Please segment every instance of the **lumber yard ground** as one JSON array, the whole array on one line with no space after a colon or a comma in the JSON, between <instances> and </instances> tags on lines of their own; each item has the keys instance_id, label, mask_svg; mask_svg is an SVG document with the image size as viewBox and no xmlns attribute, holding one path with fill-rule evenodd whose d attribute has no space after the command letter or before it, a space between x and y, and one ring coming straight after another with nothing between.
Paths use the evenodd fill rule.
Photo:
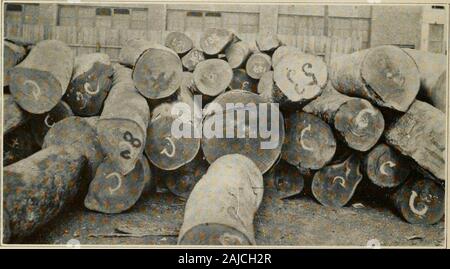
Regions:
<instances>
[{"instance_id":1,"label":"lumber yard ground","mask_svg":"<svg viewBox=\"0 0 450 269\"><path fill-rule=\"evenodd\" d=\"M413 225L406 222L389 206L371 205L361 199L355 198L346 207L340 208L324 207L312 198L302 194L293 198L282 200L272 197L269 193L264 199L257 213L255 221L255 233L257 245L314 246L365 246L370 245L377 247L378 243L382 246L415 246L442 247L444 243L444 219L434 225ZM121 214L105 214L89 211L80 203L67 208L63 214L30 238L23 240L29 244L63 244L79 242L83 245L121 245L176 245L178 232L183 220L185 202L169 193L153 193L141 198L133 208Z\"/></svg>"}]
</instances>

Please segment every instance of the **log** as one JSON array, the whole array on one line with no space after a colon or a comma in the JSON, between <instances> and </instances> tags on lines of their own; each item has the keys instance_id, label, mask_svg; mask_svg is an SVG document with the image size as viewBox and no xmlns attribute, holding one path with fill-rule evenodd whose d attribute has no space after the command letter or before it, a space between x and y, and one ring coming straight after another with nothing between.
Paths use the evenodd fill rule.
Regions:
<instances>
[{"instance_id":1,"label":"log","mask_svg":"<svg viewBox=\"0 0 450 269\"><path fill-rule=\"evenodd\" d=\"M269 55L262 53L258 52L252 54L247 61L246 66L247 75L254 79L260 79L263 74L271 69L271 59Z\"/></svg>"},{"instance_id":2,"label":"log","mask_svg":"<svg viewBox=\"0 0 450 269\"><path fill-rule=\"evenodd\" d=\"M266 71L261 77L258 82L257 91L260 96L264 98L267 102L276 103L280 104L280 108L284 108L293 104L292 103L275 83L273 76L273 71Z\"/></svg>"},{"instance_id":3,"label":"log","mask_svg":"<svg viewBox=\"0 0 450 269\"><path fill-rule=\"evenodd\" d=\"M62 101L56 105L52 110L46 113L32 116L29 122L30 122L31 131L33 135L34 139L39 146L42 146L44 138L46 134L52 127L56 123L63 119L74 115L68 104Z\"/></svg>"},{"instance_id":4,"label":"log","mask_svg":"<svg viewBox=\"0 0 450 269\"><path fill-rule=\"evenodd\" d=\"M409 162L402 156L389 146L383 143L381 143L372 149L366 156L363 163L363 169L367 177L376 185L383 188L391 188L401 185L407 178L411 169Z\"/></svg>"},{"instance_id":5,"label":"log","mask_svg":"<svg viewBox=\"0 0 450 269\"><path fill-rule=\"evenodd\" d=\"M201 108L198 104L194 104L193 94L185 88L181 88L177 93L177 98L174 102L168 103L162 103L153 109L150 121L147 130L147 137L145 151L152 164L163 170L174 170L192 161L197 154L200 148L200 136L195 133L200 128L201 114ZM175 130L181 134L173 134Z\"/></svg>"},{"instance_id":6,"label":"log","mask_svg":"<svg viewBox=\"0 0 450 269\"><path fill-rule=\"evenodd\" d=\"M98 121L98 117L87 117L70 116L54 124L54 126L49 130L45 136L42 147L47 148L53 146L59 146L63 147L68 146L76 148L87 160L88 172L87 176L89 180L93 178L98 167L104 158L104 155L97 135L96 128Z\"/></svg>"},{"instance_id":7,"label":"log","mask_svg":"<svg viewBox=\"0 0 450 269\"><path fill-rule=\"evenodd\" d=\"M227 46L232 42L234 38L234 34L226 29L214 28L207 28L202 34L200 38L200 47L204 52L205 54L210 55L217 55L223 52Z\"/></svg>"},{"instance_id":8,"label":"log","mask_svg":"<svg viewBox=\"0 0 450 269\"><path fill-rule=\"evenodd\" d=\"M10 70L10 90L16 101L20 107L29 112L35 114L42 114L51 110L58 104L65 93L70 81L72 75L74 58L72 51L65 43L55 40L45 40L36 44L36 45L22 62Z\"/></svg>"},{"instance_id":9,"label":"log","mask_svg":"<svg viewBox=\"0 0 450 269\"><path fill-rule=\"evenodd\" d=\"M269 52L273 51L278 48L281 44L281 43L276 34L275 33L265 32L259 32L256 38L256 44L258 48L259 51L265 52Z\"/></svg>"},{"instance_id":10,"label":"log","mask_svg":"<svg viewBox=\"0 0 450 269\"><path fill-rule=\"evenodd\" d=\"M235 43L234 43L227 47L225 51L226 58L231 68L236 69L234 68L239 68L243 67L244 64L250 55L250 48L249 44L245 41L240 41Z\"/></svg>"},{"instance_id":11,"label":"log","mask_svg":"<svg viewBox=\"0 0 450 269\"><path fill-rule=\"evenodd\" d=\"M172 95L179 87L181 82L182 64L178 55L172 50L163 46L155 44L145 40L139 39L133 39L128 41L126 45L121 50L119 56L119 63L133 68L132 78L136 87L141 94L147 98L152 99L161 99Z\"/></svg>"},{"instance_id":12,"label":"log","mask_svg":"<svg viewBox=\"0 0 450 269\"><path fill-rule=\"evenodd\" d=\"M327 72L327 66L320 57L308 54L289 54L284 57L281 60L274 68L274 81L279 88L290 101L299 103L300 104L304 104L317 97L322 93L322 89L326 86L328 73Z\"/></svg>"},{"instance_id":13,"label":"log","mask_svg":"<svg viewBox=\"0 0 450 269\"><path fill-rule=\"evenodd\" d=\"M253 224L254 216L262 200L263 194L263 177L257 166L250 159L238 154L230 154L217 159L209 168L207 172L195 186L190 195L186 204L183 224L180 230L178 240L178 244L183 245L243 245L256 244L255 240Z\"/></svg>"},{"instance_id":14,"label":"log","mask_svg":"<svg viewBox=\"0 0 450 269\"><path fill-rule=\"evenodd\" d=\"M233 73L231 68L226 61L219 59L209 59L198 63L194 71L194 81L197 88L202 94L209 96L216 96L224 92L230 84L233 76Z\"/></svg>"},{"instance_id":15,"label":"log","mask_svg":"<svg viewBox=\"0 0 450 269\"><path fill-rule=\"evenodd\" d=\"M15 66L19 63L24 59L26 55L26 51L24 47L15 44L6 40L4 41L3 64L4 62L3 71L3 86L8 86L9 84L10 79L9 70Z\"/></svg>"},{"instance_id":16,"label":"log","mask_svg":"<svg viewBox=\"0 0 450 269\"><path fill-rule=\"evenodd\" d=\"M161 177L169 191L173 194L185 200L187 200L192 190L196 184L206 172L209 166L208 162L204 159L203 154L199 153L196 158L195 158L190 162L173 171L164 171L164 173Z\"/></svg>"},{"instance_id":17,"label":"log","mask_svg":"<svg viewBox=\"0 0 450 269\"><path fill-rule=\"evenodd\" d=\"M318 117L304 112L294 112L287 117L286 122L286 129L287 131L283 146L281 155L284 160L290 164L305 169L310 169L317 170L328 164L334 156L336 149L336 141L332 131L328 124L327 124Z\"/></svg>"},{"instance_id":18,"label":"log","mask_svg":"<svg viewBox=\"0 0 450 269\"><path fill-rule=\"evenodd\" d=\"M445 113L446 103L446 82L442 83L441 81L445 81L447 68L446 57L444 54L438 54L425 51L404 48L403 50L410 56L411 56L417 65L420 77L420 85L419 96L424 98L424 100L436 107ZM441 88L439 84L445 84Z\"/></svg>"},{"instance_id":19,"label":"log","mask_svg":"<svg viewBox=\"0 0 450 269\"><path fill-rule=\"evenodd\" d=\"M276 162L280 154L284 138L284 122L282 114L280 113L276 104L267 104L263 98L256 94L247 91L233 90L225 93L219 96L211 103L206 108L203 123L203 136L201 144L203 152L207 161L212 163L221 156L236 153L241 154L251 159L260 169L262 173L268 171L272 165ZM267 128L260 126L264 124Z\"/></svg>"},{"instance_id":20,"label":"log","mask_svg":"<svg viewBox=\"0 0 450 269\"><path fill-rule=\"evenodd\" d=\"M395 46L381 46L364 50L334 58L330 64L330 79L335 89L345 94L365 98L378 105L404 112L407 110L416 97L420 86L420 78L417 66L413 59L401 49Z\"/></svg>"},{"instance_id":21,"label":"log","mask_svg":"<svg viewBox=\"0 0 450 269\"><path fill-rule=\"evenodd\" d=\"M233 76L229 87L233 90L242 90L249 91L255 93L257 92L257 81L247 75L246 71L243 69L233 69Z\"/></svg>"},{"instance_id":22,"label":"log","mask_svg":"<svg viewBox=\"0 0 450 269\"><path fill-rule=\"evenodd\" d=\"M386 143L392 146L404 155L411 157L417 164L437 178L441 180L445 180L445 141L446 137L445 130L445 126L446 118L443 112L424 102L416 100L405 114L400 117L393 125L389 127L385 133L385 137Z\"/></svg>"},{"instance_id":23,"label":"log","mask_svg":"<svg viewBox=\"0 0 450 269\"><path fill-rule=\"evenodd\" d=\"M425 178L418 178L420 179L410 178L394 193L393 198L394 203L400 215L408 222L414 224L426 224L430 225L438 222L443 218L445 210L445 195L444 188L432 180Z\"/></svg>"},{"instance_id":24,"label":"log","mask_svg":"<svg viewBox=\"0 0 450 269\"><path fill-rule=\"evenodd\" d=\"M104 107L97 126L97 131L102 148L104 152L116 165L122 175L126 175L134 169L136 163L141 157L144 149L146 138L147 128L150 115L149 108L146 99L137 92L131 78L131 70L125 67L115 64L114 69L113 85L109 94L104 104Z\"/></svg>"},{"instance_id":25,"label":"log","mask_svg":"<svg viewBox=\"0 0 450 269\"><path fill-rule=\"evenodd\" d=\"M299 48L290 46L279 46L274 52L272 56L272 67L275 68L275 67L281 60L284 56L289 55L293 55L297 54L302 55L304 54Z\"/></svg>"},{"instance_id":26,"label":"log","mask_svg":"<svg viewBox=\"0 0 450 269\"><path fill-rule=\"evenodd\" d=\"M26 158L36 152L41 148L36 144L30 131L29 124L25 123L27 124L22 125L7 133L3 137L3 166L7 166L14 163Z\"/></svg>"},{"instance_id":27,"label":"log","mask_svg":"<svg viewBox=\"0 0 450 269\"><path fill-rule=\"evenodd\" d=\"M75 197L82 184L79 176L86 162L85 157L73 147L69 147L51 146L32 155L27 158L8 166L3 169L3 210L8 213L11 237L20 238L31 234L54 218L62 209L66 205Z\"/></svg>"},{"instance_id":28,"label":"log","mask_svg":"<svg viewBox=\"0 0 450 269\"><path fill-rule=\"evenodd\" d=\"M18 127L22 125L27 121L27 117L26 115L15 102L13 96L9 94L3 94L3 106L4 110L3 127L3 133L4 135Z\"/></svg>"},{"instance_id":29,"label":"log","mask_svg":"<svg viewBox=\"0 0 450 269\"><path fill-rule=\"evenodd\" d=\"M384 119L382 113L367 100L359 98L353 98L339 93L330 87L329 87L317 98L304 107L304 112L310 113L320 117L334 128L338 138L345 142L349 147L359 151L366 151L373 147L377 142L382 134L384 129Z\"/></svg>"},{"instance_id":30,"label":"log","mask_svg":"<svg viewBox=\"0 0 450 269\"><path fill-rule=\"evenodd\" d=\"M103 103L111 87L112 82L113 70L108 54L98 53L92 53L75 57L74 73L65 96L64 99L71 108L75 115L84 116L96 116L100 114L103 107Z\"/></svg>"},{"instance_id":31,"label":"log","mask_svg":"<svg viewBox=\"0 0 450 269\"><path fill-rule=\"evenodd\" d=\"M356 188L362 179L363 177L360 171L360 160L356 154L352 154L348 159L341 163L327 166L316 172L313 178L311 190L314 196L322 205L332 207L343 207L349 202L353 195Z\"/></svg>"},{"instance_id":32,"label":"log","mask_svg":"<svg viewBox=\"0 0 450 269\"><path fill-rule=\"evenodd\" d=\"M304 177L298 168L281 159L278 163L273 166L264 176L265 190L274 197L281 199L289 198L293 196L297 195L301 193L304 187L305 183Z\"/></svg>"},{"instance_id":33,"label":"log","mask_svg":"<svg viewBox=\"0 0 450 269\"><path fill-rule=\"evenodd\" d=\"M114 213L120 213L129 209L138 201L145 189L149 186L152 179L149 164L145 156L142 156L137 163L134 169L129 173L125 175L122 175L119 170L111 160L107 158L100 164L93 180L90 184L88 193L85 198L84 203L85 207L91 210L99 212L111 214Z\"/></svg>"},{"instance_id":34,"label":"log","mask_svg":"<svg viewBox=\"0 0 450 269\"><path fill-rule=\"evenodd\" d=\"M172 32L167 35L167 36L165 40L165 46L171 49L175 52L180 55L183 55L190 51L193 47L193 42L185 33L179 32Z\"/></svg>"},{"instance_id":35,"label":"log","mask_svg":"<svg viewBox=\"0 0 450 269\"><path fill-rule=\"evenodd\" d=\"M195 69L198 63L199 63L205 60L204 52L196 48L193 48L185 55L181 58L182 64L184 68L188 71L193 72Z\"/></svg>"}]
</instances>

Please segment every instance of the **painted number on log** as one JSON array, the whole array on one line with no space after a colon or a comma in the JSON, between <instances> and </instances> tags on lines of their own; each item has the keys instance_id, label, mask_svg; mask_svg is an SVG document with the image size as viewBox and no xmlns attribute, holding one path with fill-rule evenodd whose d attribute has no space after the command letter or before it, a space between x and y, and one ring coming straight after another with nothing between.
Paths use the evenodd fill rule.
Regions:
<instances>
[{"instance_id":1,"label":"painted number on log","mask_svg":"<svg viewBox=\"0 0 450 269\"><path fill-rule=\"evenodd\" d=\"M332 182L333 182L334 185L336 181L340 181L337 183L342 186L344 188L346 188L346 183L345 179L341 176L338 176L334 177Z\"/></svg>"},{"instance_id":2,"label":"painted number on log","mask_svg":"<svg viewBox=\"0 0 450 269\"><path fill-rule=\"evenodd\" d=\"M241 88L239 89L243 90L247 89L249 86L249 82L248 81L244 81L241 85Z\"/></svg>"},{"instance_id":3,"label":"painted number on log","mask_svg":"<svg viewBox=\"0 0 450 269\"><path fill-rule=\"evenodd\" d=\"M355 118L355 121L358 127L361 128L366 128L368 125L368 119L363 117L365 114L369 114L375 117L376 113L373 109L369 108L365 108L360 111Z\"/></svg>"},{"instance_id":4,"label":"painted number on log","mask_svg":"<svg viewBox=\"0 0 450 269\"><path fill-rule=\"evenodd\" d=\"M417 209L414 204L415 200L418 196L418 194L414 191L412 191L409 201L409 206L412 212L422 218L427 212L428 210L428 206L426 205L422 205L424 206L420 209Z\"/></svg>"},{"instance_id":5,"label":"painted number on log","mask_svg":"<svg viewBox=\"0 0 450 269\"><path fill-rule=\"evenodd\" d=\"M35 81L31 80L26 80L24 83L24 85L31 85L31 93L35 99L35 100L39 100L39 98L41 94L41 90L37 83Z\"/></svg>"},{"instance_id":6,"label":"painted number on log","mask_svg":"<svg viewBox=\"0 0 450 269\"><path fill-rule=\"evenodd\" d=\"M84 84L84 88L85 92L91 95L95 95L99 93L100 89L99 88L99 83L97 83L97 86L95 92L92 88L91 84L87 82Z\"/></svg>"},{"instance_id":7,"label":"painted number on log","mask_svg":"<svg viewBox=\"0 0 450 269\"><path fill-rule=\"evenodd\" d=\"M49 114L45 117L44 121L45 125L49 128L50 128L55 124L54 122L50 123L49 124L49 119L51 119L50 115Z\"/></svg>"},{"instance_id":8,"label":"painted number on log","mask_svg":"<svg viewBox=\"0 0 450 269\"><path fill-rule=\"evenodd\" d=\"M308 151L312 151L314 150L313 148L308 146L304 143L304 139L303 137L306 131L307 132L311 132L311 124L308 125L308 126L301 131L300 136L300 143L301 147Z\"/></svg>"},{"instance_id":9,"label":"painted number on log","mask_svg":"<svg viewBox=\"0 0 450 269\"><path fill-rule=\"evenodd\" d=\"M395 167L397 165L393 162L391 161L387 161L383 163L380 167L380 172L385 175L389 175L390 174L386 171L386 167L384 166L389 166L391 168Z\"/></svg>"},{"instance_id":10,"label":"painted number on log","mask_svg":"<svg viewBox=\"0 0 450 269\"><path fill-rule=\"evenodd\" d=\"M170 158L171 158L175 155L176 147L171 137L165 137L165 141L166 140L168 141L170 146L170 150L167 150L167 148L163 148L163 149L160 153L160 154L168 156Z\"/></svg>"},{"instance_id":11,"label":"painted number on log","mask_svg":"<svg viewBox=\"0 0 450 269\"><path fill-rule=\"evenodd\" d=\"M129 149L122 151L121 150L120 156L125 159L130 159L131 150L130 145L135 148L139 148L142 144L140 140L136 138L128 131L127 130L124 134L123 139L129 143L124 143L123 141L119 143L119 146L124 146L129 148Z\"/></svg>"},{"instance_id":12,"label":"painted number on log","mask_svg":"<svg viewBox=\"0 0 450 269\"><path fill-rule=\"evenodd\" d=\"M117 183L116 187L113 188L109 187L110 194L112 194L119 189L120 189L122 182L122 178L117 172L113 172L106 176L106 179L108 179L112 177L118 178L117 179Z\"/></svg>"}]
</instances>

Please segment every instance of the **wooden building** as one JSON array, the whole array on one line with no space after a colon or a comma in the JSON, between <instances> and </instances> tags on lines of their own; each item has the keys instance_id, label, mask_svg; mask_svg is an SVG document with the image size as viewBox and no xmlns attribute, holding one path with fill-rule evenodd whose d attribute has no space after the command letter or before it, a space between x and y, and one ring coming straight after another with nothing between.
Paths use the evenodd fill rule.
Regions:
<instances>
[{"instance_id":1,"label":"wooden building","mask_svg":"<svg viewBox=\"0 0 450 269\"><path fill-rule=\"evenodd\" d=\"M150 4L128 5L48 4L17 4L8 3L5 9L5 37L19 38L32 42L51 38L65 41L79 54L98 51L108 53L112 59L116 59L120 48L127 39L135 37L145 38L161 44L168 32L181 31L188 33L197 43L202 30L211 27L222 27L232 29L244 40L253 40L258 32L263 31L276 32L284 43L302 48L304 51L324 56L326 60L337 54L348 53L372 46L390 44L445 53L445 40L447 11L444 6L375 6L363 5L359 6L341 5L261 5L217 4L213 5L199 4Z\"/></svg>"}]
</instances>

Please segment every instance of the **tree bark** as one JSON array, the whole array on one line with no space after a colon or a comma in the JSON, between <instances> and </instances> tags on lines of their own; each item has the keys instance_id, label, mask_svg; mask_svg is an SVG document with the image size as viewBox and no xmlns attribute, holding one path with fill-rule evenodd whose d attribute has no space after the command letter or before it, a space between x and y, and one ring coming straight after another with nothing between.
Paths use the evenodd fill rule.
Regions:
<instances>
[{"instance_id":1,"label":"tree bark","mask_svg":"<svg viewBox=\"0 0 450 269\"><path fill-rule=\"evenodd\" d=\"M259 52L252 54L247 61L246 66L247 75L254 79L260 79L263 74L268 71L270 71L272 63L271 64L271 59L269 55Z\"/></svg>"},{"instance_id":2,"label":"tree bark","mask_svg":"<svg viewBox=\"0 0 450 269\"><path fill-rule=\"evenodd\" d=\"M193 48L185 55L181 59L183 67L188 71L193 72L195 69L198 63L199 63L205 60L204 52L196 48Z\"/></svg>"}]
</instances>

